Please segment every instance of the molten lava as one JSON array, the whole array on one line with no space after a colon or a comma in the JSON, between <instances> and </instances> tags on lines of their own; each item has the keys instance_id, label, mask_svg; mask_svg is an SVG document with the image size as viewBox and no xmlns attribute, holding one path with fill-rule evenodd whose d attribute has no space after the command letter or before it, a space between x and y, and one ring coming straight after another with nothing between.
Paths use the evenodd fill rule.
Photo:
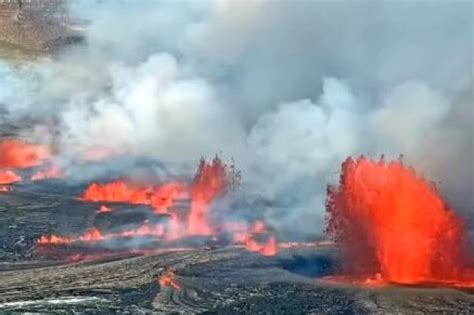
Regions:
<instances>
[{"instance_id":1,"label":"molten lava","mask_svg":"<svg viewBox=\"0 0 474 315\"><path fill-rule=\"evenodd\" d=\"M177 280L176 281L176 276L174 272L173 271L169 271L164 274L165 275L160 276L159 280L158 281L161 287L168 287L170 286L174 288L175 289L180 289L181 287Z\"/></svg>"},{"instance_id":2,"label":"molten lava","mask_svg":"<svg viewBox=\"0 0 474 315\"><path fill-rule=\"evenodd\" d=\"M188 230L190 235L211 235L214 231L212 224L209 217L209 206L211 202L221 194L225 193L230 186L230 179L228 176L227 167L217 156L211 163L207 163L204 159L201 160L196 174L193 180L191 188L191 206L188 224Z\"/></svg>"},{"instance_id":3,"label":"molten lava","mask_svg":"<svg viewBox=\"0 0 474 315\"><path fill-rule=\"evenodd\" d=\"M38 145L26 143L16 139L9 139L0 141L0 168L27 168L41 165L43 162L49 158L50 154L48 147L42 145Z\"/></svg>"},{"instance_id":4,"label":"molten lava","mask_svg":"<svg viewBox=\"0 0 474 315\"><path fill-rule=\"evenodd\" d=\"M406 166L400 161L386 162L382 159L377 162L364 157L354 160L350 157L343 163L339 186L328 187L327 211L329 215L328 232L341 247L347 271L352 275L368 275L372 279L405 284L413 284L425 282L466 282L474 280L468 279L465 253L467 248L465 231L461 220L445 203L439 196L435 186L417 175L413 169Z\"/></svg>"},{"instance_id":5,"label":"molten lava","mask_svg":"<svg viewBox=\"0 0 474 315\"><path fill-rule=\"evenodd\" d=\"M234 243L245 245L247 249L269 257L275 255L278 247L275 236L270 232L262 221L256 221L249 229L244 222L223 221L215 223L210 214L213 202L219 197L238 185L239 175L232 166L227 166L217 157L209 163L202 159L193 180L190 184L179 181L173 181L159 185L136 186L123 180L116 180L106 184L91 183L82 196L82 200L88 202L119 202L133 204L141 204L151 207L161 219L161 223L150 223L147 219L136 228L119 232L102 234L98 229L94 228L77 237L64 237L55 235L47 236L41 236L37 241L37 245L65 245L77 242L94 242L119 238L142 237L148 237L171 241L186 237L201 235L209 236L216 240L222 231L224 236L234 234ZM112 209L102 204L96 213L107 215ZM187 208L183 209L183 202L190 199L190 203Z\"/></svg>"},{"instance_id":6,"label":"molten lava","mask_svg":"<svg viewBox=\"0 0 474 315\"><path fill-rule=\"evenodd\" d=\"M278 249L278 244L274 235L271 235L270 232L263 222L258 219L248 230L244 231L237 231L234 235L234 243L239 244L243 244L248 251L255 252L259 253L264 256L276 256ZM264 237L265 241L260 241L256 240L260 237L260 238Z\"/></svg>"},{"instance_id":7,"label":"molten lava","mask_svg":"<svg viewBox=\"0 0 474 315\"><path fill-rule=\"evenodd\" d=\"M167 213L169 208L172 207L176 199L183 198L187 197L188 194L186 184L179 182L169 182L154 188L153 191L150 202L152 207L156 213L160 213L162 214Z\"/></svg>"},{"instance_id":8,"label":"molten lava","mask_svg":"<svg viewBox=\"0 0 474 315\"><path fill-rule=\"evenodd\" d=\"M54 235L48 236L42 236L35 242L39 245L65 245L70 244L76 242L95 242L100 241L106 239L98 229L94 227L84 233L78 237L63 237Z\"/></svg>"},{"instance_id":9,"label":"molten lava","mask_svg":"<svg viewBox=\"0 0 474 315\"><path fill-rule=\"evenodd\" d=\"M14 183L20 181L21 181L21 177L12 171L8 170L4 171L0 171L0 183L1 185Z\"/></svg>"},{"instance_id":10,"label":"molten lava","mask_svg":"<svg viewBox=\"0 0 474 315\"><path fill-rule=\"evenodd\" d=\"M150 198L153 190L149 187L135 187L121 180L117 180L109 183L103 184L92 183L83 194L82 199L86 201L90 201L97 202L101 201L112 202L120 202L134 204L144 204L146 205L151 203Z\"/></svg>"},{"instance_id":11,"label":"molten lava","mask_svg":"<svg viewBox=\"0 0 474 315\"><path fill-rule=\"evenodd\" d=\"M128 183L123 180L117 180L109 183L103 184L92 183L86 190L82 196L83 201L100 202L98 201L109 202L119 202L133 204L151 205L157 213L167 213L168 208L174 204L174 200L187 194L186 187L183 183L177 182L172 182L157 186L136 186Z\"/></svg>"}]
</instances>

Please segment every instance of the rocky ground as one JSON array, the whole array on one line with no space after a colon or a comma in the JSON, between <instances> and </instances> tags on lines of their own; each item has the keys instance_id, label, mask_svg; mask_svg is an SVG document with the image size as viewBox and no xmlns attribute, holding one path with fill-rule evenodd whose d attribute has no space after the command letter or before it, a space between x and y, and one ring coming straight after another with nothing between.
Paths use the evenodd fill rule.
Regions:
<instances>
[{"instance_id":1,"label":"rocky ground","mask_svg":"<svg viewBox=\"0 0 474 315\"><path fill-rule=\"evenodd\" d=\"M16 46L31 50L42 51L52 51L82 40L83 36L83 28L70 20L68 10L67 1L49 0L23 2L22 6L18 1L0 1L0 42L4 42Z\"/></svg>"}]
</instances>

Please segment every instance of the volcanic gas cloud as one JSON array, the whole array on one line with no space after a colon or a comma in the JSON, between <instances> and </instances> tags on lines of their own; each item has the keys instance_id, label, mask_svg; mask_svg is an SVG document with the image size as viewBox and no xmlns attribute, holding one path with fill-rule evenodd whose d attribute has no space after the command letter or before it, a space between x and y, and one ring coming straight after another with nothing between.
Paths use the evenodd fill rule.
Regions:
<instances>
[{"instance_id":1,"label":"volcanic gas cloud","mask_svg":"<svg viewBox=\"0 0 474 315\"><path fill-rule=\"evenodd\" d=\"M416 174L412 168L406 166L400 161L386 162L383 158L376 162L364 157L356 159L348 158L342 165L339 185L328 187L327 209L329 218L327 231L341 247L346 272L352 276L362 276L383 281L406 284L429 283L444 283L472 285L474 281L473 272L468 267L468 258L469 250L465 228L461 219L447 205L440 197L434 185Z\"/></svg>"}]
</instances>

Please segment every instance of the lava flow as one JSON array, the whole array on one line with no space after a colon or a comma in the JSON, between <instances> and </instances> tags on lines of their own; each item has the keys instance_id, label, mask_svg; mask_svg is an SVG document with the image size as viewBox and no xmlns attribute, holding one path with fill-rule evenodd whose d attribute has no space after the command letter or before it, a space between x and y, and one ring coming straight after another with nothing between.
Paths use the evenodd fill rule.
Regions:
<instances>
[{"instance_id":1,"label":"lava flow","mask_svg":"<svg viewBox=\"0 0 474 315\"><path fill-rule=\"evenodd\" d=\"M175 289L180 289L181 287L177 280L176 281L176 276L174 272L172 271L168 271L160 277L158 281L161 287L172 287Z\"/></svg>"},{"instance_id":2,"label":"lava flow","mask_svg":"<svg viewBox=\"0 0 474 315\"><path fill-rule=\"evenodd\" d=\"M4 185L7 184L15 183L16 182L21 181L21 177L14 172L9 170L5 170L7 171L0 171L0 184Z\"/></svg>"},{"instance_id":3,"label":"lava flow","mask_svg":"<svg viewBox=\"0 0 474 315\"><path fill-rule=\"evenodd\" d=\"M234 241L237 243L243 243L245 247L248 251L255 252L259 253L264 256L272 256L276 255L278 249L278 245L275 236L270 234L267 228L263 222L258 219L250 228L248 231L240 232L234 234ZM266 241L258 241L257 239L262 236L266 237Z\"/></svg>"},{"instance_id":4,"label":"lava flow","mask_svg":"<svg viewBox=\"0 0 474 315\"><path fill-rule=\"evenodd\" d=\"M153 189L150 187L137 187L129 184L122 180L117 180L109 183L103 184L92 183L83 194L82 199L86 201L99 202L99 201L116 202L120 202L132 204L142 204L147 205L151 203L151 196Z\"/></svg>"},{"instance_id":5,"label":"lava flow","mask_svg":"<svg viewBox=\"0 0 474 315\"><path fill-rule=\"evenodd\" d=\"M467 262L468 249L467 238L462 221L446 204L439 195L434 185L417 175L413 169L406 166L400 161L387 162L382 159L375 162L363 156L355 160L349 157L342 165L342 171L339 186L328 187L327 209L329 218L327 231L341 248L347 276L364 276L379 281L408 284L431 283L461 285L474 285L474 278L468 269Z\"/></svg>"},{"instance_id":6,"label":"lava flow","mask_svg":"<svg viewBox=\"0 0 474 315\"><path fill-rule=\"evenodd\" d=\"M132 204L139 204L151 207L155 215L161 218L160 223L152 223L146 220L135 229L103 234L97 228L93 228L78 237L65 237L53 235L40 237L37 242L38 245L66 245L77 242L85 243L90 242L98 242L117 238L150 237L170 241L189 237L202 236L208 236L214 240L219 238L219 232L224 237L229 234L234 235L234 244L242 244L250 251L257 252L266 256L274 256L277 251L277 244L275 236L266 227L263 222L258 221L249 228L244 222L224 221L215 221L211 213L213 202L237 186L240 178L239 173L216 157L210 163L202 159L191 183L187 183L183 181L173 181L157 185L135 185L124 180L118 180L103 184L92 183L83 194L81 199L85 202L116 202ZM96 213L106 215L113 210L103 203ZM184 202L186 209L181 206L175 207L177 201Z\"/></svg>"},{"instance_id":7,"label":"lava flow","mask_svg":"<svg viewBox=\"0 0 474 315\"><path fill-rule=\"evenodd\" d=\"M9 139L0 141L0 168L27 168L41 165L45 160L49 158L50 154L49 150L45 145L40 145L30 144L17 139Z\"/></svg>"}]
</instances>

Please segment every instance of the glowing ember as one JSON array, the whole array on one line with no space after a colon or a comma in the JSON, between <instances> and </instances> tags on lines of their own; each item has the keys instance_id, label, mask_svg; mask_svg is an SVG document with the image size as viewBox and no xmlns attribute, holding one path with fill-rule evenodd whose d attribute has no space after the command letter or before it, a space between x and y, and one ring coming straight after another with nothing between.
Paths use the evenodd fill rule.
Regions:
<instances>
[{"instance_id":1,"label":"glowing ember","mask_svg":"<svg viewBox=\"0 0 474 315\"><path fill-rule=\"evenodd\" d=\"M6 140L0 141L0 168L27 168L41 165L45 160L49 158L50 154L49 150L46 146L42 145L38 145L30 144L14 139L10 139Z\"/></svg>"},{"instance_id":2,"label":"glowing ember","mask_svg":"<svg viewBox=\"0 0 474 315\"><path fill-rule=\"evenodd\" d=\"M175 273L172 271L168 271L168 272L161 276L160 277L158 281L161 287L172 287L175 289L180 289L181 287L179 283L177 282Z\"/></svg>"},{"instance_id":3,"label":"glowing ember","mask_svg":"<svg viewBox=\"0 0 474 315\"><path fill-rule=\"evenodd\" d=\"M31 176L31 181L35 181L49 179L55 179L62 178L64 175L61 169L55 165L51 165L51 166L43 170L41 170L37 172Z\"/></svg>"},{"instance_id":4,"label":"glowing ember","mask_svg":"<svg viewBox=\"0 0 474 315\"><path fill-rule=\"evenodd\" d=\"M414 170L406 166L400 161L386 162L382 159L376 162L364 157L355 160L348 158L343 164L339 187L328 187L327 211L329 215L328 232L341 247L347 270L351 274L367 275L377 283L382 281L410 284L426 282L467 281L466 259L463 255L466 238L461 221L439 196L434 186L416 174Z\"/></svg>"},{"instance_id":5,"label":"glowing ember","mask_svg":"<svg viewBox=\"0 0 474 315\"><path fill-rule=\"evenodd\" d=\"M12 171L8 170L6 171L0 171L0 184L9 184L21 181L21 177Z\"/></svg>"}]
</instances>

